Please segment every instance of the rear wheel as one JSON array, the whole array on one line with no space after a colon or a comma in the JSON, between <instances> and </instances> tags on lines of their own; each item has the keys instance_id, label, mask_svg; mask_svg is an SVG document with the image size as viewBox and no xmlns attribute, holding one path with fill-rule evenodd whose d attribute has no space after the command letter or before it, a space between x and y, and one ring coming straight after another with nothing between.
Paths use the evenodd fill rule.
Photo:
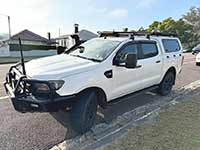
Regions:
<instances>
[{"instance_id":1,"label":"rear wheel","mask_svg":"<svg viewBox=\"0 0 200 150\"><path fill-rule=\"evenodd\" d=\"M169 94L170 93L175 82L175 77L174 73L170 71L170 72L167 73L164 77L162 81L159 86L158 90L159 94L163 95L164 96Z\"/></svg>"},{"instance_id":2,"label":"rear wheel","mask_svg":"<svg viewBox=\"0 0 200 150\"><path fill-rule=\"evenodd\" d=\"M72 128L76 131L80 133L83 133L87 131L94 125L96 117L98 103L97 100L97 96L95 92L91 91L87 91L79 95L78 98L72 108L71 113L71 118Z\"/></svg>"}]
</instances>

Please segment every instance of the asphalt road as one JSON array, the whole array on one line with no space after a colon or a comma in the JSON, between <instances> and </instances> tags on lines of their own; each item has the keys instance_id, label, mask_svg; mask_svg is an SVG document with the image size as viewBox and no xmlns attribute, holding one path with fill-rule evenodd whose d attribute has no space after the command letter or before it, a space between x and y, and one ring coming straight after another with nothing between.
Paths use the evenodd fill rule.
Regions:
<instances>
[{"instance_id":1,"label":"asphalt road","mask_svg":"<svg viewBox=\"0 0 200 150\"><path fill-rule=\"evenodd\" d=\"M0 65L0 150L19 150L23 149L25 150L36 149L34 150L43 149L48 149L60 142L66 139L72 138L77 135L71 128L69 122L67 113L55 113L51 114L47 113L26 113L24 114L16 112L13 108L11 103L9 99L4 97L6 95L3 88L3 83L5 75L10 65ZM108 122L111 120L127 111L131 110L137 107L156 100L160 98L160 96L151 93L147 93L139 96L130 98L109 107L105 110L99 109L97 119L97 123L102 122ZM185 59L182 72L177 78L176 86L174 86L174 90L179 88L192 82L200 79L200 67L195 66L194 56L190 54L185 54Z\"/></svg>"}]
</instances>

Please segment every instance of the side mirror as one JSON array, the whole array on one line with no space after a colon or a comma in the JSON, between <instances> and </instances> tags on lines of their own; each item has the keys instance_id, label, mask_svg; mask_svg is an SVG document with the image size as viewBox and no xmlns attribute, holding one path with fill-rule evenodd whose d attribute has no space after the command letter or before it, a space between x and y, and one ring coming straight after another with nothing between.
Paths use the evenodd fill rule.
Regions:
<instances>
[{"instance_id":1,"label":"side mirror","mask_svg":"<svg viewBox=\"0 0 200 150\"><path fill-rule=\"evenodd\" d=\"M133 53L128 53L126 56L125 63L125 67L128 68L136 68L137 64L137 54Z\"/></svg>"}]
</instances>

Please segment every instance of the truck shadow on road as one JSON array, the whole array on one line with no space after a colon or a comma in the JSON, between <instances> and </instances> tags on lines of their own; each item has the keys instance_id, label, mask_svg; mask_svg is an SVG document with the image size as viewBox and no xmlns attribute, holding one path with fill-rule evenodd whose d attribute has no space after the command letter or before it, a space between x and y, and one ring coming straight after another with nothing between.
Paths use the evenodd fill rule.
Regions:
<instances>
[{"instance_id":1,"label":"truck shadow on road","mask_svg":"<svg viewBox=\"0 0 200 150\"><path fill-rule=\"evenodd\" d=\"M148 103L154 102L155 101L162 97L152 92L148 92L138 96L134 96L122 99L116 103L109 104L107 108L105 109L99 108L97 113L96 124L103 123L107 123L113 120L118 116L119 116L140 106L142 106ZM66 135L65 138L66 140L69 139L76 137L78 134L79 133L75 132L71 126L69 117L71 113L67 112L58 112L56 113L51 113L52 117L55 119L67 129Z\"/></svg>"},{"instance_id":2,"label":"truck shadow on road","mask_svg":"<svg viewBox=\"0 0 200 150\"><path fill-rule=\"evenodd\" d=\"M67 129L67 133L66 134L65 139L70 139L75 137L79 134L76 132L75 132L71 126L70 121L70 113L68 112L54 112L56 113L51 113L52 117L55 119L62 125Z\"/></svg>"}]
</instances>

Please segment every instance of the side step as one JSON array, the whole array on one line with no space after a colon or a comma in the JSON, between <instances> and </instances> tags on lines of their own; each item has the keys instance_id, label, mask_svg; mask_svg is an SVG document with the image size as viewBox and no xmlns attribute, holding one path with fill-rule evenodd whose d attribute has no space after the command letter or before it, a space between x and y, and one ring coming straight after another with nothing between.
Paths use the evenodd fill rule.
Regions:
<instances>
[{"instance_id":1,"label":"side step","mask_svg":"<svg viewBox=\"0 0 200 150\"><path fill-rule=\"evenodd\" d=\"M128 98L132 98L145 93L151 91L152 91L158 88L160 86L156 85L154 86L153 86L146 88L142 90L137 91L124 96L114 99L110 101L109 101L107 106L108 106L119 103L120 102L127 99Z\"/></svg>"}]
</instances>

